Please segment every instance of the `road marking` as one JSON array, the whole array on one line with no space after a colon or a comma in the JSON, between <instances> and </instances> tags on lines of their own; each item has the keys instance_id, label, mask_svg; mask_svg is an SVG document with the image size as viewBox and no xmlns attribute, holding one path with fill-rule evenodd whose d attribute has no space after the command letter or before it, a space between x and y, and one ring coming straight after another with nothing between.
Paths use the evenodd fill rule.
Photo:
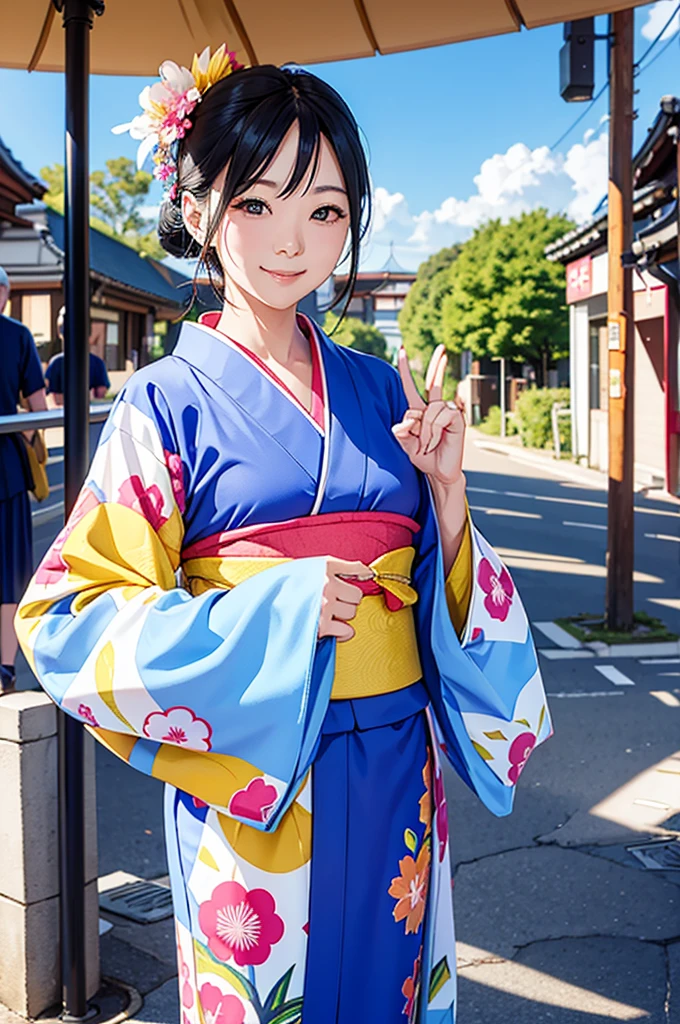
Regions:
<instances>
[{"instance_id":1,"label":"road marking","mask_svg":"<svg viewBox=\"0 0 680 1024\"><path fill-rule=\"evenodd\" d=\"M670 806L658 801L642 798L637 798L633 800L633 804L666 811L670 810Z\"/></svg>"},{"instance_id":2,"label":"road marking","mask_svg":"<svg viewBox=\"0 0 680 1024\"><path fill-rule=\"evenodd\" d=\"M647 598L650 602L677 610L680 610L680 599L671 597L660 597L658 598Z\"/></svg>"},{"instance_id":3,"label":"road marking","mask_svg":"<svg viewBox=\"0 0 680 1024\"><path fill-rule=\"evenodd\" d=\"M663 673L658 673L659 676L664 677L680 677L680 672L661 672Z\"/></svg>"},{"instance_id":4,"label":"road marking","mask_svg":"<svg viewBox=\"0 0 680 1024\"><path fill-rule=\"evenodd\" d=\"M536 552L525 549L504 548L500 546L496 548L496 553L509 568L518 568L553 573L568 574L600 578L606 578L606 566L587 563L581 559L566 556ZM639 571L634 572L634 581L638 583L652 583L663 584L665 581L659 577Z\"/></svg>"},{"instance_id":5,"label":"road marking","mask_svg":"<svg viewBox=\"0 0 680 1024\"><path fill-rule=\"evenodd\" d=\"M43 523L59 517L63 517L64 509L64 502L60 502L42 508L38 508L32 511L32 521L33 525L39 525Z\"/></svg>"},{"instance_id":6,"label":"road marking","mask_svg":"<svg viewBox=\"0 0 680 1024\"><path fill-rule=\"evenodd\" d=\"M559 647L565 649L581 649L581 643L580 641L554 622L551 621L547 622L533 622L532 625L539 630Z\"/></svg>"},{"instance_id":7,"label":"road marking","mask_svg":"<svg viewBox=\"0 0 680 1024\"><path fill-rule=\"evenodd\" d=\"M607 502L599 502L582 499L573 499L556 496L538 495L527 492L520 492L492 489L480 487L467 486L467 492L472 493L504 495L531 500L568 504L581 506L607 509ZM675 518L680 519L680 512L634 506L634 511L638 513ZM583 488L587 489L588 484Z\"/></svg>"},{"instance_id":8,"label":"road marking","mask_svg":"<svg viewBox=\"0 0 680 1024\"><path fill-rule=\"evenodd\" d=\"M673 707L680 707L680 700L672 693L668 691L650 691L650 695L654 697L666 706Z\"/></svg>"},{"instance_id":9,"label":"road marking","mask_svg":"<svg viewBox=\"0 0 680 1024\"><path fill-rule=\"evenodd\" d=\"M489 515L500 515L521 518L542 520L542 515L534 513L529 513L508 509L472 505L468 507L473 511L483 512Z\"/></svg>"},{"instance_id":10,"label":"road marking","mask_svg":"<svg viewBox=\"0 0 680 1024\"><path fill-rule=\"evenodd\" d=\"M581 649L577 650L550 648L552 649L539 649L538 653L550 660L567 660L589 658L595 657L594 652Z\"/></svg>"},{"instance_id":11,"label":"road marking","mask_svg":"<svg viewBox=\"0 0 680 1024\"><path fill-rule=\"evenodd\" d=\"M662 534L650 533L644 533L645 538L654 539L664 540L669 541L680 543L680 537L676 536Z\"/></svg>"},{"instance_id":12,"label":"road marking","mask_svg":"<svg viewBox=\"0 0 680 1024\"><path fill-rule=\"evenodd\" d=\"M608 526L604 525L592 524L588 523L571 521L563 521L562 525L566 526L587 528L592 529L606 531Z\"/></svg>"},{"instance_id":13,"label":"road marking","mask_svg":"<svg viewBox=\"0 0 680 1024\"><path fill-rule=\"evenodd\" d=\"M619 690L620 691L602 691L572 692L549 693L545 694L550 698L580 698L584 697L595 698L606 698L610 697L623 696L623 692Z\"/></svg>"},{"instance_id":14,"label":"road marking","mask_svg":"<svg viewBox=\"0 0 680 1024\"><path fill-rule=\"evenodd\" d=\"M617 686L635 686L634 681L629 678L613 665L599 665L595 667L598 672Z\"/></svg>"},{"instance_id":15,"label":"road marking","mask_svg":"<svg viewBox=\"0 0 680 1024\"><path fill-rule=\"evenodd\" d=\"M661 658L639 659L639 663L645 665L663 665L680 664L680 658L674 658Z\"/></svg>"}]
</instances>

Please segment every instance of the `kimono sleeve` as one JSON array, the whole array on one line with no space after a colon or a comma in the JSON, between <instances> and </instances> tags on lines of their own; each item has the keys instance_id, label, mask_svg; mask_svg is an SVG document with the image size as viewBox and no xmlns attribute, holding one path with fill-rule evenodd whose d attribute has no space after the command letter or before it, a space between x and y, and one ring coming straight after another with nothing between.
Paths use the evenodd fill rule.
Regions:
<instances>
[{"instance_id":1,"label":"kimono sleeve","mask_svg":"<svg viewBox=\"0 0 680 1024\"><path fill-rule=\"evenodd\" d=\"M97 738L134 767L175 786L236 819L264 831L273 830L298 791L314 754L332 685L334 645L316 639L326 563L320 558L300 559L270 568L230 590L212 590L194 598L176 584L183 534L183 470L181 453L165 451L156 417L159 401L146 401L151 389L131 386L118 401L105 428L87 480L69 520L40 565L18 610L16 624L20 643L41 685L65 712L83 721Z\"/></svg>"}]
</instances>

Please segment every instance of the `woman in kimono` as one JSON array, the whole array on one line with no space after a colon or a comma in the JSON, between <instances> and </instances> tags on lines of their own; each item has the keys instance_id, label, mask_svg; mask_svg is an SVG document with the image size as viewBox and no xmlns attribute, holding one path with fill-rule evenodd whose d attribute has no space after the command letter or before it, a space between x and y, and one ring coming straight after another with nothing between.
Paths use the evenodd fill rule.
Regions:
<instances>
[{"instance_id":1,"label":"woman in kimono","mask_svg":"<svg viewBox=\"0 0 680 1024\"><path fill-rule=\"evenodd\" d=\"M442 753L496 815L510 812L515 783L533 747L551 731L527 620L507 571L467 517L462 464L464 424L460 411L441 397L445 355L437 350L429 367L427 403L417 392L402 351L399 374L386 362L336 345L295 306L330 275L346 251L351 267L343 299L351 295L369 209L369 174L354 118L336 92L310 73L267 66L244 69L223 49L195 58L191 71L166 62L159 83L140 96L145 112L129 126L168 187L158 231L169 252L199 257L222 296L222 309L183 326L174 354L134 374L114 405L78 503L37 572L18 612L18 632L34 671L53 700L132 766L165 782L166 845L175 908L182 1024L379 1024L454 1022L455 958Z\"/></svg>"}]
</instances>

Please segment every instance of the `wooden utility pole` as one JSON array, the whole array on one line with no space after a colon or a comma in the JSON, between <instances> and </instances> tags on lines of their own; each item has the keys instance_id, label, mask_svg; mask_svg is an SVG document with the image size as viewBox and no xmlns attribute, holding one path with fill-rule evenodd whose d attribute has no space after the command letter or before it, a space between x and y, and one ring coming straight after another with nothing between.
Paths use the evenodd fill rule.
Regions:
<instances>
[{"instance_id":1,"label":"wooden utility pole","mask_svg":"<svg viewBox=\"0 0 680 1024\"><path fill-rule=\"evenodd\" d=\"M634 327L632 281L632 269L623 269L622 256L632 248L633 199L632 166L634 12L630 8L611 15L613 37L610 48L610 121L608 209L608 336L609 358L609 465L606 618L609 629L630 629L633 623L633 563L634 559L633 480L634 450Z\"/></svg>"}]
</instances>

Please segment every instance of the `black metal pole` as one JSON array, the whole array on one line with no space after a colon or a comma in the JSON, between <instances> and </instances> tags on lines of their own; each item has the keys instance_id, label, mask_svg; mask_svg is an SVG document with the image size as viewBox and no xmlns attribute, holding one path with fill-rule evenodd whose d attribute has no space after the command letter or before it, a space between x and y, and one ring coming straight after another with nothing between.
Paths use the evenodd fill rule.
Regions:
<instances>
[{"instance_id":1,"label":"black metal pole","mask_svg":"<svg viewBox=\"0 0 680 1024\"><path fill-rule=\"evenodd\" d=\"M88 0L55 0L56 7L62 11L65 33L65 97L66 119L65 161L65 232L64 421L65 511L67 517L75 503L88 467L89 355L89 98L90 34L94 11L100 6ZM82 1021L88 1014L86 994L84 774L84 740L82 724L64 714L60 717L59 746L61 941L63 1020Z\"/></svg>"}]
</instances>

